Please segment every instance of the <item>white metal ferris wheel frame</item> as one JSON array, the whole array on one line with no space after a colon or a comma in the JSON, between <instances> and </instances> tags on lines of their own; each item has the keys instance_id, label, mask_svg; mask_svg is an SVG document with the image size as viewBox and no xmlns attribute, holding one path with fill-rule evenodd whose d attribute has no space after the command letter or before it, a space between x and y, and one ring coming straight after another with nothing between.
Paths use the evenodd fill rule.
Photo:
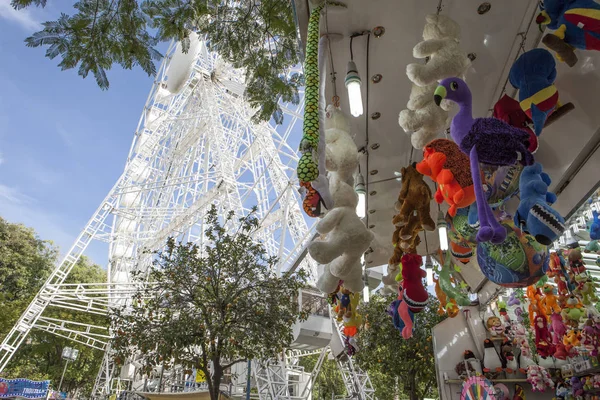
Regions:
<instances>
[{"instance_id":1,"label":"white metal ferris wheel frame","mask_svg":"<svg viewBox=\"0 0 600 400\"><path fill-rule=\"evenodd\" d=\"M216 204L221 211L231 209L243 216L255 205L260 224L256 239L262 241L270 255L279 256L278 273L296 265L306 245L313 235L301 212L295 174L296 152L286 143L300 115L301 105L294 109L283 109L289 121L282 136L269 124L253 125L249 121L254 112L243 99L243 75L226 67L219 71L217 57L202 43L189 78L180 93L172 95L164 89L169 63L177 49L175 43L171 45L161 66L141 116L123 173L41 289L0 345L0 373L5 368L32 328L39 328L95 348L107 350L110 334L106 328L71 321L50 319L42 315L48 306L105 315L111 307L123 305L138 288L131 275L132 271L145 271L152 262L152 256L147 250L159 250L169 236L201 243L203 237L202 218L210 204ZM107 242L109 247L108 282L93 284L65 284L65 280L75 264L93 239ZM306 258L302 265L316 278L316 265ZM110 378L113 368L107 354L103 368Z\"/></svg>"}]
</instances>

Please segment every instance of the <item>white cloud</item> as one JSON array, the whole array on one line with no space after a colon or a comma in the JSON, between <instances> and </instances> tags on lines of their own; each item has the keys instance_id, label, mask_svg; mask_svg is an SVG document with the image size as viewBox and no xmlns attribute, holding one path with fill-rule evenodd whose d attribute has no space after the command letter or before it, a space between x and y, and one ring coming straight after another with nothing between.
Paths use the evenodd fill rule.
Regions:
<instances>
[{"instance_id":1,"label":"white cloud","mask_svg":"<svg viewBox=\"0 0 600 400\"><path fill-rule=\"evenodd\" d=\"M0 18L10 21L19 25L24 29L28 31L34 31L41 30L42 26L32 15L30 10L28 9L15 10L11 5L9 0L0 0Z\"/></svg>"},{"instance_id":2,"label":"white cloud","mask_svg":"<svg viewBox=\"0 0 600 400\"><path fill-rule=\"evenodd\" d=\"M26 204L32 202L32 198L20 192L17 188L11 187L1 184L0 185L0 203L6 202L17 205L21 205Z\"/></svg>"},{"instance_id":3,"label":"white cloud","mask_svg":"<svg viewBox=\"0 0 600 400\"><path fill-rule=\"evenodd\" d=\"M68 131L59 123L57 123L56 128L56 130L60 138L67 147L71 150L75 150L76 147L75 142L73 138L73 135Z\"/></svg>"}]
</instances>

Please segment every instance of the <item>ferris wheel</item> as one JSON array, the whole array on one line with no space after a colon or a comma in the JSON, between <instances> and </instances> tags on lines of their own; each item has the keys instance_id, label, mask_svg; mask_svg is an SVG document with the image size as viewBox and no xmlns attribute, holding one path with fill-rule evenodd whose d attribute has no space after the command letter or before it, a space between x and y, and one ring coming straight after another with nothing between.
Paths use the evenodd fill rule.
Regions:
<instances>
[{"instance_id":1,"label":"ferris wheel","mask_svg":"<svg viewBox=\"0 0 600 400\"><path fill-rule=\"evenodd\" d=\"M200 37L191 35L189 51L184 54L180 44L172 44L160 68L143 110L130 150L124 171L40 291L0 346L0 372L5 368L31 329L42 329L107 352L95 385L95 392L109 394L110 380L115 371L109 352L110 333L108 329L44 317L44 310L50 305L72 310L106 314L110 308L125 305L137 288L131 273L149 268L153 259L148 250L160 250L168 237L175 237L181 240L202 243L204 239L203 217L213 204L222 212L233 210L240 216L246 215L256 206L254 213L260 224L254 238L263 243L269 255L279 257L278 274L301 265L316 280L316 263L300 256L314 235L301 210L301 201L294 171L299 157L287 141L300 118L302 105L284 107L284 126L277 127L268 123L255 124L250 121L256 111L244 99L244 71L233 69L212 51ZM108 280L87 286L64 284L65 280L74 265L92 241L108 243Z\"/></svg>"}]
</instances>

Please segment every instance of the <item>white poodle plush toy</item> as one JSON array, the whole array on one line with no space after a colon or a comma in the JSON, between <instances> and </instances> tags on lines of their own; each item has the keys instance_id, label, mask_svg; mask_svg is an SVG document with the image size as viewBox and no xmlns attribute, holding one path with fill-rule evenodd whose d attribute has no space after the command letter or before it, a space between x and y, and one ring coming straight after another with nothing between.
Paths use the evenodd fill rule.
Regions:
<instances>
[{"instance_id":1,"label":"white poodle plush toy","mask_svg":"<svg viewBox=\"0 0 600 400\"><path fill-rule=\"evenodd\" d=\"M432 140L449 125L449 119L447 111L435 104L433 95L438 83L422 87L413 84L407 109L401 111L399 115L399 123L404 131L411 134L411 143L415 149L423 149L427 143Z\"/></svg>"},{"instance_id":2,"label":"white poodle plush toy","mask_svg":"<svg viewBox=\"0 0 600 400\"><path fill-rule=\"evenodd\" d=\"M432 85L438 81L450 77L462 77L465 72L470 65L470 60L460 47L460 26L454 21L448 17L443 15L430 14L426 18L426 23L423 34L424 41L417 44L413 50L413 57L420 59L430 58L425 64L415 63L409 64L406 70L408 78L414 83L420 86Z\"/></svg>"},{"instance_id":3,"label":"white poodle plush toy","mask_svg":"<svg viewBox=\"0 0 600 400\"><path fill-rule=\"evenodd\" d=\"M460 34L460 27L454 20L442 15L431 14L427 16L423 34L424 41L417 44L413 50L414 57L419 58L429 57L429 61L424 64L415 63L407 65L407 75L413 84L407 109L402 111L399 116L399 124L407 133L411 133L411 142L414 148L421 149L449 126L448 112L452 105L443 101L441 108L436 106L433 100L433 95L439 80L454 76L462 77L470 65L470 60L462 51L459 44Z\"/></svg>"},{"instance_id":4,"label":"white poodle plush toy","mask_svg":"<svg viewBox=\"0 0 600 400\"><path fill-rule=\"evenodd\" d=\"M309 245L308 250L311 257L319 263L325 265L325 274L320 277L319 289L327 289L333 286L334 277L344 280L346 286L350 291L359 290L361 267L360 259L362 255L368 248L374 237L373 233L368 230L355 211L358 201L357 196L352 186L345 182L337 172L330 172L330 190L334 203L334 208L327 213L317 225L316 230L322 235L327 235L326 240L316 240Z\"/></svg>"}]
</instances>

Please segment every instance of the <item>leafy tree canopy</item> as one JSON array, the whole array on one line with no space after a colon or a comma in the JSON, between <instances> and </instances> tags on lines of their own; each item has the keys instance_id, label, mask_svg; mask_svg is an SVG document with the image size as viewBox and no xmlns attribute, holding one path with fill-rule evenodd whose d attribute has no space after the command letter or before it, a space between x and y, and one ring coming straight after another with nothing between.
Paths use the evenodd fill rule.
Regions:
<instances>
[{"instance_id":1,"label":"leafy tree canopy","mask_svg":"<svg viewBox=\"0 0 600 400\"><path fill-rule=\"evenodd\" d=\"M289 1L273 0L227 2L212 0L82 0L74 3L75 12L72 16L62 13L57 20L43 23L44 29L27 38L25 43L30 47L47 46L46 57L53 59L57 57L61 60L58 65L63 70L78 67L78 74L85 78L92 71L100 88L106 89L110 86L106 73L115 63L128 70L139 65L149 76L156 73L155 62L163 57L155 47L160 42L172 40L182 41L184 52L189 48L189 32L194 31L206 38L215 50L235 67L246 69L246 95L251 106L260 108L254 117L255 121L268 121L273 114L278 124L283 120L278 100L299 104L298 88L301 83L300 75L288 76L286 72L299 62L295 21ZM47 0L12 0L13 8L20 9L33 5L44 7Z\"/></svg>"},{"instance_id":2,"label":"leafy tree canopy","mask_svg":"<svg viewBox=\"0 0 600 400\"><path fill-rule=\"evenodd\" d=\"M360 367L368 371L375 389L377 398L393 399L397 396L414 400L422 399L426 397L437 398L435 366L431 335L433 327L446 318L437 314L439 302L436 298L431 297L427 307L421 312L415 315L415 328L412 339L404 340L398 330L394 328L391 318L387 315L386 310L389 304L394 300L395 296L377 296L371 298L370 302L360 306L366 322L364 328L359 330L358 337L358 346L360 350L355 357Z\"/></svg>"},{"instance_id":3,"label":"leafy tree canopy","mask_svg":"<svg viewBox=\"0 0 600 400\"><path fill-rule=\"evenodd\" d=\"M58 253L57 248L50 242L39 239L33 229L24 226L20 224L12 224L0 217L0 311L0 341L4 338L45 280L53 269Z\"/></svg>"},{"instance_id":4,"label":"leafy tree canopy","mask_svg":"<svg viewBox=\"0 0 600 400\"><path fill-rule=\"evenodd\" d=\"M39 290L54 267L58 254L58 249L50 242L39 239L34 230L19 224L11 224L0 217L0 296L0 341L5 336ZM74 347L80 350L78 360L72 363L66 371L62 389L75 393L91 393L94 380L102 359L103 353L46 332L32 329L24 345L23 343L3 373L7 378L27 378L37 380L51 380L54 386L58 386L65 363L61 359L62 349L66 346ZM77 261L65 283L93 283L106 281L106 273L102 268L90 262L85 256ZM47 317L92 324L100 326L107 326L108 321L106 317L69 311L61 308L49 307L43 315Z\"/></svg>"},{"instance_id":5,"label":"leafy tree canopy","mask_svg":"<svg viewBox=\"0 0 600 400\"><path fill-rule=\"evenodd\" d=\"M346 391L340 370L335 360L332 360L326 357L322 364L320 371L312 388L312 398L315 400L328 400L332 399L332 396L342 396L346 394ZM319 354L305 356L300 358L299 363L300 366L304 367L305 372L311 373L313 370L318 360Z\"/></svg>"},{"instance_id":6,"label":"leafy tree canopy","mask_svg":"<svg viewBox=\"0 0 600 400\"><path fill-rule=\"evenodd\" d=\"M219 387L224 370L235 363L249 359L276 357L292 340L292 325L299 319L307 316L299 312L295 297L307 280L304 270L289 276L278 277L273 271L277 259L267 255L263 245L253 240L252 235L258 227L258 220L252 215L236 220L232 211L220 220L214 205L205 218L207 244L203 247L190 243L178 243L170 239L165 250L159 254L154 267L150 271L146 288L135 295L131 306L116 311L112 318L117 330L113 344L117 363L123 363L126 359L142 353L148 369L158 365L169 367L175 364L197 368L212 378L207 380L212 399L217 399ZM145 275L137 278L145 280Z\"/></svg>"}]
</instances>

